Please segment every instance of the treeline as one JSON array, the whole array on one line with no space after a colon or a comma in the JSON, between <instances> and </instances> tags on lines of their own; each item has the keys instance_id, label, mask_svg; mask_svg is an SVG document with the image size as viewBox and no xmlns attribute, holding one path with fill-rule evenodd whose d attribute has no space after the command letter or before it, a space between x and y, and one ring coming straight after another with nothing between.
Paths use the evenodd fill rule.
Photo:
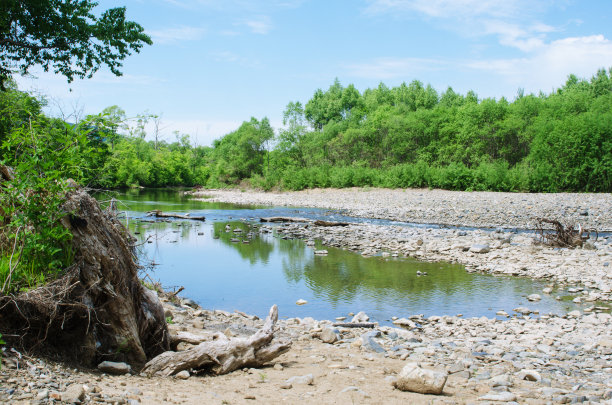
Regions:
<instances>
[{"instance_id":1,"label":"treeline","mask_svg":"<svg viewBox=\"0 0 612 405\"><path fill-rule=\"evenodd\" d=\"M305 188L367 186L390 187L423 187L466 190L524 191L612 191L612 72L599 70L589 81L570 75L565 85L550 94L526 95L520 92L514 100L481 99L473 92L462 95L449 88L441 93L417 81L390 88L381 83L378 87L360 92L352 85L344 86L337 80L326 90L317 90L307 103L290 102L283 114L283 127L275 132L267 118L247 120L236 130L215 141L211 147L193 146L188 135L176 133L174 142L157 140L161 118L149 114L129 119L117 106L107 108L99 115L87 117L75 124L47 117L41 112L44 102L13 87L0 92L2 159L11 164L12 151L19 148L19 134L25 135L34 128L52 138L57 131L70 132L73 139L80 139L73 164L60 166L89 186L111 188L139 185L152 187L201 185L211 187L234 186L240 184L267 189L276 188L297 190ZM146 129L157 128L148 135Z\"/></svg>"}]
</instances>

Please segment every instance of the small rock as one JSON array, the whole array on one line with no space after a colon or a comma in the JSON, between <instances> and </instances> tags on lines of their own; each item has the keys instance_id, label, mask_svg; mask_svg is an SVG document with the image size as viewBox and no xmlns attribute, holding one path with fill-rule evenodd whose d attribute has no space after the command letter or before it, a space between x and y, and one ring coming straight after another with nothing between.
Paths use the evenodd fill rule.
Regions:
<instances>
[{"instance_id":1,"label":"small rock","mask_svg":"<svg viewBox=\"0 0 612 405\"><path fill-rule=\"evenodd\" d=\"M182 298L182 304L189 307L196 309L198 308L198 304L193 300L188 298L184 298L183 300Z\"/></svg>"},{"instance_id":2,"label":"small rock","mask_svg":"<svg viewBox=\"0 0 612 405\"><path fill-rule=\"evenodd\" d=\"M352 318L351 323L363 323L368 322L370 318L369 317L365 312L362 311L358 313Z\"/></svg>"},{"instance_id":3,"label":"small rock","mask_svg":"<svg viewBox=\"0 0 612 405\"><path fill-rule=\"evenodd\" d=\"M190 374L187 370L183 370L179 372L174 376L177 378L182 380L186 380L186 379L190 378Z\"/></svg>"},{"instance_id":4,"label":"small rock","mask_svg":"<svg viewBox=\"0 0 612 405\"><path fill-rule=\"evenodd\" d=\"M118 362L104 361L99 364L97 368L101 371L107 373L117 375L121 375L126 374L131 372L131 366L123 362Z\"/></svg>"},{"instance_id":5,"label":"small rock","mask_svg":"<svg viewBox=\"0 0 612 405\"><path fill-rule=\"evenodd\" d=\"M490 252L490 246L487 244L474 244L469 248L470 252L481 254L487 253Z\"/></svg>"},{"instance_id":6,"label":"small rock","mask_svg":"<svg viewBox=\"0 0 612 405\"><path fill-rule=\"evenodd\" d=\"M395 320L394 319L393 324L399 326L403 328L409 329L413 329L417 327L417 325L412 321L408 319L404 318L400 318L400 319Z\"/></svg>"},{"instance_id":7,"label":"small rock","mask_svg":"<svg viewBox=\"0 0 612 405\"><path fill-rule=\"evenodd\" d=\"M309 302L303 299L299 299L296 301L296 305L304 305L308 303Z\"/></svg>"},{"instance_id":8,"label":"small rock","mask_svg":"<svg viewBox=\"0 0 612 405\"><path fill-rule=\"evenodd\" d=\"M317 255L321 256L328 255L328 251L326 250L315 250L314 254Z\"/></svg>"},{"instance_id":9,"label":"small rock","mask_svg":"<svg viewBox=\"0 0 612 405\"><path fill-rule=\"evenodd\" d=\"M323 342L331 344L335 343L338 339L338 335L337 334L332 328L326 327L325 327L320 334L320 338Z\"/></svg>"},{"instance_id":10,"label":"small rock","mask_svg":"<svg viewBox=\"0 0 612 405\"><path fill-rule=\"evenodd\" d=\"M418 363L408 363L402 370L398 376L397 380L393 384L393 386L402 391L408 391L426 394L441 394L447 379L447 374L431 370L421 368Z\"/></svg>"},{"instance_id":11,"label":"small rock","mask_svg":"<svg viewBox=\"0 0 612 405\"><path fill-rule=\"evenodd\" d=\"M313 385L314 383L314 378L313 374L306 374L308 375L300 376L294 376L286 380L285 384L289 384L291 385L295 384L304 385Z\"/></svg>"},{"instance_id":12,"label":"small rock","mask_svg":"<svg viewBox=\"0 0 612 405\"><path fill-rule=\"evenodd\" d=\"M80 403L85 397L85 390L81 384L71 384L66 390L66 391L61 394L61 401L68 403Z\"/></svg>"},{"instance_id":13,"label":"small rock","mask_svg":"<svg viewBox=\"0 0 612 405\"><path fill-rule=\"evenodd\" d=\"M361 337L361 343L362 341L361 347L366 350L371 351L378 353L384 353L385 349L372 338L379 335L381 333L378 331L371 331L364 333Z\"/></svg>"},{"instance_id":14,"label":"small rock","mask_svg":"<svg viewBox=\"0 0 612 405\"><path fill-rule=\"evenodd\" d=\"M573 317L577 318L581 316L581 314L579 310L575 310L567 313L568 318L569 317Z\"/></svg>"},{"instance_id":15,"label":"small rock","mask_svg":"<svg viewBox=\"0 0 612 405\"><path fill-rule=\"evenodd\" d=\"M479 400L487 401L491 401L508 402L514 401L517 399L516 395L510 392L491 392L483 396L479 397Z\"/></svg>"},{"instance_id":16,"label":"small rock","mask_svg":"<svg viewBox=\"0 0 612 405\"><path fill-rule=\"evenodd\" d=\"M39 400L43 400L47 398L48 398L49 394L49 390L47 389L43 389L37 394L36 399Z\"/></svg>"},{"instance_id":17,"label":"small rock","mask_svg":"<svg viewBox=\"0 0 612 405\"><path fill-rule=\"evenodd\" d=\"M541 377L540 373L535 370L531 370L525 369L520 371L517 375L517 376L520 380L524 380L537 382L541 381L542 377Z\"/></svg>"},{"instance_id":18,"label":"small rock","mask_svg":"<svg viewBox=\"0 0 612 405\"><path fill-rule=\"evenodd\" d=\"M286 382L282 383L279 387L279 388L284 389L289 389L293 388L293 385L292 384L288 382Z\"/></svg>"},{"instance_id":19,"label":"small rock","mask_svg":"<svg viewBox=\"0 0 612 405\"><path fill-rule=\"evenodd\" d=\"M541 296L538 294L532 294L528 296L527 295L527 300L532 301L539 301L541 300Z\"/></svg>"}]
</instances>

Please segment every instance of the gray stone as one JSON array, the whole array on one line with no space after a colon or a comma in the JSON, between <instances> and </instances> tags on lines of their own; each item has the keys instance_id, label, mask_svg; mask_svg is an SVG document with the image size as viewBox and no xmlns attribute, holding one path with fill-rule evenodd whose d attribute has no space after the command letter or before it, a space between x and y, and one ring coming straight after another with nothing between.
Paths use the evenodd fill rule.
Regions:
<instances>
[{"instance_id":1,"label":"gray stone","mask_svg":"<svg viewBox=\"0 0 612 405\"><path fill-rule=\"evenodd\" d=\"M123 362L117 362L105 361L98 364L97 368L101 371L107 373L117 375L121 375L126 374L131 372L131 366Z\"/></svg>"},{"instance_id":2,"label":"gray stone","mask_svg":"<svg viewBox=\"0 0 612 405\"><path fill-rule=\"evenodd\" d=\"M296 305L304 305L308 303L306 300L302 299L298 299L296 302Z\"/></svg>"},{"instance_id":3,"label":"gray stone","mask_svg":"<svg viewBox=\"0 0 612 405\"><path fill-rule=\"evenodd\" d=\"M393 382L393 386L400 390L420 393L425 394L442 394L447 378L447 374L431 370L421 368L418 363L407 363L398 376L397 380Z\"/></svg>"},{"instance_id":4,"label":"gray stone","mask_svg":"<svg viewBox=\"0 0 612 405\"><path fill-rule=\"evenodd\" d=\"M188 379L190 377L190 373L187 370L183 370L179 372L175 375L176 378L184 380Z\"/></svg>"},{"instance_id":5,"label":"gray stone","mask_svg":"<svg viewBox=\"0 0 612 405\"><path fill-rule=\"evenodd\" d=\"M304 385L313 385L314 383L314 378L313 374L306 374L308 375L300 376L294 376L286 380L285 384L289 384L293 385L295 384Z\"/></svg>"},{"instance_id":6,"label":"gray stone","mask_svg":"<svg viewBox=\"0 0 612 405\"><path fill-rule=\"evenodd\" d=\"M513 385L512 381L509 375L505 374L503 374L496 376L492 377L489 381L489 385L492 387L512 387Z\"/></svg>"},{"instance_id":7,"label":"gray stone","mask_svg":"<svg viewBox=\"0 0 612 405\"><path fill-rule=\"evenodd\" d=\"M490 252L490 246L487 244L473 244L470 248L470 252L481 254Z\"/></svg>"},{"instance_id":8,"label":"gray stone","mask_svg":"<svg viewBox=\"0 0 612 405\"><path fill-rule=\"evenodd\" d=\"M483 396L479 397L479 400L487 401L506 402L514 401L517 399L516 395L510 392L491 392Z\"/></svg>"},{"instance_id":9,"label":"gray stone","mask_svg":"<svg viewBox=\"0 0 612 405\"><path fill-rule=\"evenodd\" d=\"M361 336L361 343L362 341L361 347L368 351L372 351L378 353L384 353L385 349L379 344L374 340L374 337L380 335L380 331L373 331L365 333Z\"/></svg>"},{"instance_id":10,"label":"gray stone","mask_svg":"<svg viewBox=\"0 0 612 405\"><path fill-rule=\"evenodd\" d=\"M326 327L325 327L320 334L320 338L323 342L331 344L335 343L338 339L338 335L332 328Z\"/></svg>"},{"instance_id":11,"label":"gray stone","mask_svg":"<svg viewBox=\"0 0 612 405\"><path fill-rule=\"evenodd\" d=\"M535 370L524 369L520 371L519 371L517 375L517 376L520 380L524 380L537 382L541 381L542 378L539 372Z\"/></svg>"},{"instance_id":12,"label":"gray stone","mask_svg":"<svg viewBox=\"0 0 612 405\"><path fill-rule=\"evenodd\" d=\"M85 396L85 390L81 384L72 384L67 388L65 392L61 393L61 398L62 402L69 403L80 403L84 400Z\"/></svg>"},{"instance_id":13,"label":"gray stone","mask_svg":"<svg viewBox=\"0 0 612 405\"><path fill-rule=\"evenodd\" d=\"M368 322L370 318L369 317L365 312L361 311L358 313L352 318L351 323L363 323Z\"/></svg>"},{"instance_id":14,"label":"gray stone","mask_svg":"<svg viewBox=\"0 0 612 405\"><path fill-rule=\"evenodd\" d=\"M182 304L189 307L196 309L199 307L197 303L193 300L188 298L184 298L183 300L182 298Z\"/></svg>"},{"instance_id":15,"label":"gray stone","mask_svg":"<svg viewBox=\"0 0 612 405\"><path fill-rule=\"evenodd\" d=\"M527 300L532 301L539 301L541 300L541 296L538 294L532 294L528 296L527 295Z\"/></svg>"}]
</instances>

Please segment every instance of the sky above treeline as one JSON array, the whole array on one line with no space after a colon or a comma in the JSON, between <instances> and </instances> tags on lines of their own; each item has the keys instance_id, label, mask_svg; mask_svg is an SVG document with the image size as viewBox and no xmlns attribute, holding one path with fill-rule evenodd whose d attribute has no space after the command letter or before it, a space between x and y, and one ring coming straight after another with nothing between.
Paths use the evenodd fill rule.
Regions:
<instances>
[{"instance_id":1,"label":"sky above treeline","mask_svg":"<svg viewBox=\"0 0 612 405\"><path fill-rule=\"evenodd\" d=\"M570 73L588 79L600 68L612 68L612 0L126 0L114 1L100 0L96 11L126 5L128 18L140 23L155 43L125 60L122 77L117 78L107 70L101 70L91 79L67 83L65 77L33 70L34 77L17 78L21 90L37 90L49 97L49 113L68 115L74 111L93 115L112 105L123 107L129 117L145 112L161 115L161 136L170 142L175 140L174 131L189 134L193 144L205 145L233 130L252 116L259 118L268 117L275 128L282 126L282 112L289 101L307 102L318 88L327 89L337 77L344 86L352 83L361 91L383 82L390 87L417 80L443 91L449 86L461 94L473 89L481 99L487 97L514 99L520 87L527 93L550 92L563 84Z\"/></svg>"}]
</instances>

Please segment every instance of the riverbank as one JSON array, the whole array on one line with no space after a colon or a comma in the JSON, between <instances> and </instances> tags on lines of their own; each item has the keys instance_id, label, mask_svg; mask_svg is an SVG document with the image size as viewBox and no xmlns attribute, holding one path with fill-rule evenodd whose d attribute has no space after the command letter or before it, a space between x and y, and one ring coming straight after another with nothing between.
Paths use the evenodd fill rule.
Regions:
<instances>
[{"instance_id":1,"label":"riverbank","mask_svg":"<svg viewBox=\"0 0 612 405\"><path fill-rule=\"evenodd\" d=\"M462 225L499 227L504 229L450 229L426 227L359 225L324 227L306 223L282 224L275 230L284 237L305 239L308 244L317 239L329 246L337 246L366 255L413 256L425 260L446 260L464 263L469 270L549 279L551 287L541 294L570 293L581 309L563 315L531 314L537 298L522 308L499 308L508 314L505 320L442 315L425 318L416 314L392 327L357 328L334 326L331 321L302 318L282 319L283 307L277 333L293 341L291 350L261 369L246 369L221 376L189 375L186 379L147 377L136 375L112 376L89 370L77 370L38 359L9 355L0 374L0 401L19 403L47 403L75 391L87 403L216 403L223 404L266 403L462 404L473 403L612 403L612 317L603 308L609 305L611 241L602 237L584 249L552 249L533 243L533 235L513 232L513 228L529 228L528 213L504 214L510 204L524 207L521 195L492 195L493 200L473 196L493 193L456 193L433 190L311 190L307 192L274 194L228 191L203 191L218 201L248 204L292 205L348 210L348 214L398 220L421 214L423 223L459 220L459 209L474 212ZM218 331L230 336L243 336L254 332L263 322L247 314L207 310L186 299L174 303L162 295L171 333L183 331L206 336ZM539 196L548 203L533 206L533 212L543 217L564 206L572 218L584 218L583 226L610 229L610 211L601 210L612 203L595 195L525 195L537 202ZM426 395L399 391L391 385L407 362L418 362L423 366L449 375L442 395ZM412 198L422 202L409 205ZM506 219L494 222L498 215Z\"/></svg>"}]
</instances>

